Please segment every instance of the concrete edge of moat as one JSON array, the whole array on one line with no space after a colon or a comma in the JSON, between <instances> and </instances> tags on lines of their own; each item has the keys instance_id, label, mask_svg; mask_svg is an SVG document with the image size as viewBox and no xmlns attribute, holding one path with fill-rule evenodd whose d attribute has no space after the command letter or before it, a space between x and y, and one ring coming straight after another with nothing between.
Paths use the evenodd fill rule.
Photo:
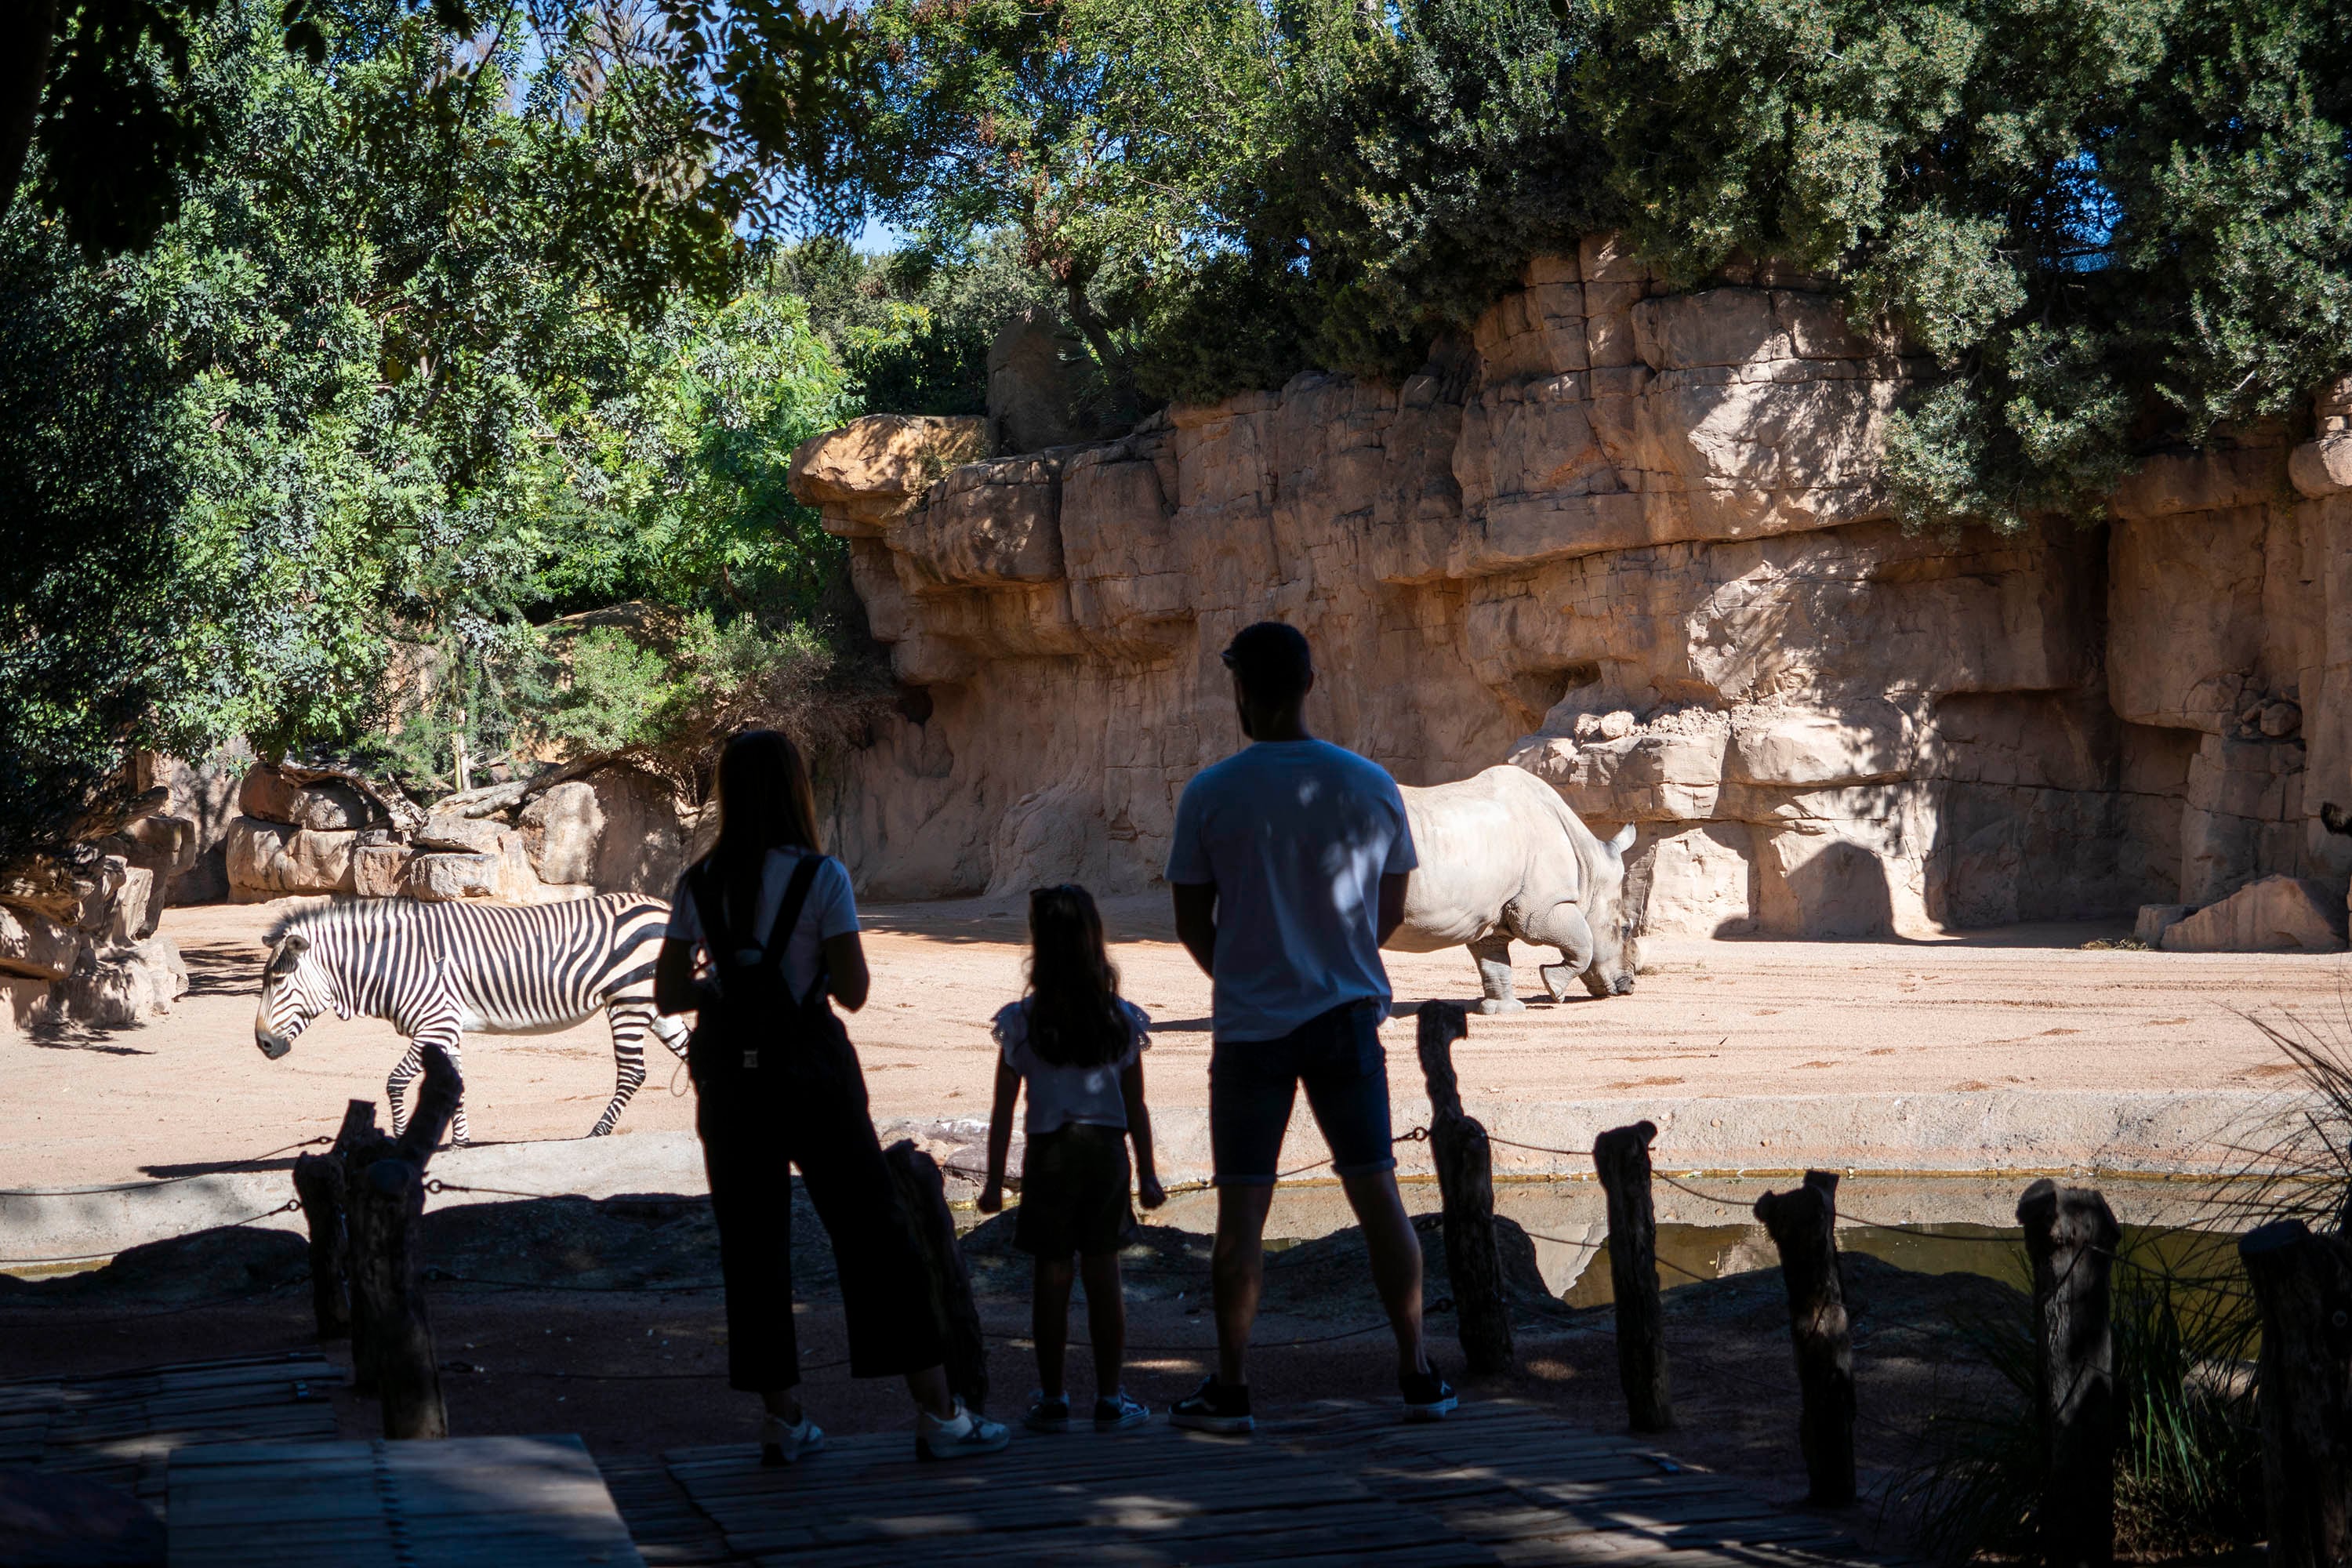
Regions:
<instances>
[{"instance_id":1,"label":"concrete edge of moat","mask_svg":"<svg viewBox=\"0 0 2352 1568\"><path fill-rule=\"evenodd\" d=\"M1894 1094L1625 1097L1470 1108L1493 1137L1496 1174L1506 1183L1591 1177L1591 1139L1603 1129L1648 1119L1659 1128L1653 1158L1661 1173L1732 1179L1780 1177L1817 1166L1866 1176L2009 1179L2053 1174L2205 1183L2253 1169L2301 1099L2291 1091L2129 1092L2009 1089ZM37 1274L200 1229L241 1222L299 1230L299 1214L274 1211L292 1194L285 1160L270 1169L188 1174L112 1188L0 1192L0 1271ZM612 1138L475 1144L436 1156L436 1205L561 1194L700 1194L707 1190L698 1144L689 1131L625 1131ZM877 1124L885 1142L912 1136L947 1168L951 1197L968 1198L984 1166L984 1120L887 1118ZM1189 1106L1154 1109L1161 1178L1172 1188L1205 1181L1211 1172L1205 1110ZM1302 1103L1284 1151L1283 1167L1300 1184L1329 1180L1323 1146ZM1426 1179L1432 1172L1425 1142L1398 1144L1400 1173ZM1424 1123L1426 1113L1416 1100L1397 1107L1401 1133Z\"/></svg>"}]
</instances>

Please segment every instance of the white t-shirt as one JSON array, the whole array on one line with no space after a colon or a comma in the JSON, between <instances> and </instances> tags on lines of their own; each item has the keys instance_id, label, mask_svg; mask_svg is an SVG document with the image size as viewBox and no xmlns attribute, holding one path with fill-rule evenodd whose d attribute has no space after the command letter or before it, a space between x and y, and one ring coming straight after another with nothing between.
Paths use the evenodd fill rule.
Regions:
<instances>
[{"instance_id":1,"label":"white t-shirt","mask_svg":"<svg viewBox=\"0 0 2352 1568\"><path fill-rule=\"evenodd\" d=\"M1180 797L1166 878L1171 884L1214 884L1217 889L1213 1029L1216 1041L1277 1039L1334 1006L1370 998L1386 1005L1391 994L1377 943L1378 894L1381 876L1411 871L1418 861L1395 781L1380 766L1335 744L1310 740L1258 742L1195 775Z\"/></svg>"},{"instance_id":2,"label":"white t-shirt","mask_svg":"<svg viewBox=\"0 0 2352 1568\"><path fill-rule=\"evenodd\" d=\"M1026 1089L1025 1132L1032 1138L1046 1135L1073 1121L1123 1130L1128 1124L1119 1077L1149 1045L1150 1016L1124 999L1118 1004L1130 1026L1129 1042L1115 1061L1098 1067L1080 1068L1050 1064L1038 1056L1029 1041L1027 1000L1004 1006L994 1017L993 1032L1002 1047L1002 1059L1023 1078Z\"/></svg>"},{"instance_id":3,"label":"white t-shirt","mask_svg":"<svg viewBox=\"0 0 2352 1568\"><path fill-rule=\"evenodd\" d=\"M850 881L841 861L826 858L816 870L800 915L785 945L784 976L793 995L804 1000L819 969L823 940L861 931ZM754 918L749 923L739 919L728 922L737 940L758 943L780 912L793 874L805 852L793 847L769 850ZM703 925L688 879L682 878L672 903L666 936L698 945L705 940ZM736 963L757 962L760 949L752 946L738 950Z\"/></svg>"}]
</instances>

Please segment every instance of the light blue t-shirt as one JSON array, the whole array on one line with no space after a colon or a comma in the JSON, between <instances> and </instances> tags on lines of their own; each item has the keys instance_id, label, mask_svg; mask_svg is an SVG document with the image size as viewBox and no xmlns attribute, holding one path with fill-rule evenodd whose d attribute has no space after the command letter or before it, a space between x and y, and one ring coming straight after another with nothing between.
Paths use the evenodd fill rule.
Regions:
<instances>
[{"instance_id":1,"label":"light blue t-shirt","mask_svg":"<svg viewBox=\"0 0 2352 1568\"><path fill-rule=\"evenodd\" d=\"M1213 1035L1217 1041L1274 1040L1345 1002L1391 999L1376 930L1380 879L1415 868L1417 861L1399 789L1384 769L1342 748L1311 740L1258 742L1195 775L1180 798L1166 878L1171 884L1215 884L1217 892Z\"/></svg>"}]
</instances>

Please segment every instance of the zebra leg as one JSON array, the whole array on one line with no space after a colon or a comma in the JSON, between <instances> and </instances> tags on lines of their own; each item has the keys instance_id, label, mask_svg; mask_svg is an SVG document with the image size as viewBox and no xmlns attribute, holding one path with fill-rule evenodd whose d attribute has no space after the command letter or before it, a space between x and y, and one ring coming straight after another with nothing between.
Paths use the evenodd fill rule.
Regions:
<instances>
[{"instance_id":1,"label":"zebra leg","mask_svg":"<svg viewBox=\"0 0 2352 1568\"><path fill-rule=\"evenodd\" d=\"M403 1103L403 1097L407 1086L420 1072L422 1063L421 1044L413 1038L404 1053L395 1065L386 1081L386 1090L392 1135L397 1137L404 1129L407 1118Z\"/></svg>"},{"instance_id":2,"label":"zebra leg","mask_svg":"<svg viewBox=\"0 0 2352 1568\"><path fill-rule=\"evenodd\" d=\"M470 1142L462 1088L461 1037L454 1032L440 1042L454 1069L457 1069L461 1080L460 1094L454 1116L450 1136L453 1147L465 1145Z\"/></svg>"},{"instance_id":3,"label":"zebra leg","mask_svg":"<svg viewBox=\"0 0 2352 1568\"><path fill-rule=\"evenodd\" d=\"M645 1079L644 1044L646 1035L656 1026L656 1012L650 1002L640 1000L616 1000L607 1005L607 1015L613 1040L616 1072L616 1090L606 1109L592 1129L589 1136L606 1135L613 1131L620 1115Z\"/></svg>"}]
</instances>

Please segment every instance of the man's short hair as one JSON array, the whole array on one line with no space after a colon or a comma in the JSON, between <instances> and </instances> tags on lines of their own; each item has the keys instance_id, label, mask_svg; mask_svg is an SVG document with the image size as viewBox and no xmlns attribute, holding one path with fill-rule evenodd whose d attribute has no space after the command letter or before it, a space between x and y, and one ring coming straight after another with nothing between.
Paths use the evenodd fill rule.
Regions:
<instances>
[{"instance_id":1,"label":"man's short hair","mask_svg":"<svg viewBox=\"0 0 2352 1568\"><path fill-rule=\"evenodd\" d=\"M1257 701L1277 705L1296 700L1304 695L1312 681L1313 668L1308 641L1297 628L1279 621L1260 621L1241 630L1221 655L1223 664L1235 674L1244 692Z\"/></svg>"}]
</instances>

